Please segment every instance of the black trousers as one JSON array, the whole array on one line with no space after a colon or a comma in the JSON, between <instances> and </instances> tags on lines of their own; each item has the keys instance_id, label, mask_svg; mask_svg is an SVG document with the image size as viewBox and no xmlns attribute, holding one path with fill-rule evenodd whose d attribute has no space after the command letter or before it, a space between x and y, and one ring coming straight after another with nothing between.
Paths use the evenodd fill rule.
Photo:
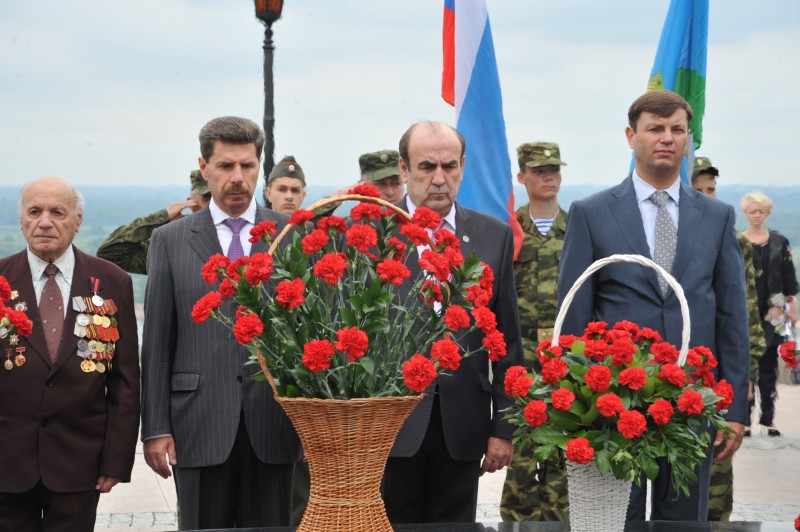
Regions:
<instances>
[{"instance_id":1,"label":"black trousers","mask_svg":"<svg viewBox=\"0 0 800 532\"><path fill-rule=\"evenodd\" d=\"M759 419L761 425L769 427L773 425L775 410L775 402L777 398L778 354L778 346L770 346L766 348L764 355L758 360L758 372L756 382L761 408L761 413ZM751 417L755 403L754 399L750 401L750 409Z\"/></svg>"},{"instance_id":2,"label":"black trousers","mask_svg":"<svg viewBox=\"0 0 800 532\"><path fill-rule=\"evenodd\" d=\"M443 432L438 396L435 396L431 418L421 447L414 456L406 458L389 458L382 483L382 492L389 520L393 523L447 523L474 522L476 517L480 461L461 461L452 459L447 450Z\"/></svg>"},{"instance_id":3,"label":"black trousers","mask_svg":"<svg viewBox=\"0 0 800 532\"><path fill-rule=\"evenodd\" d=\"M180 530L279 526L289 526L291 517L292 483L294 472L294 464L271 464L260 461L253 450L242 416L232 451L227 460L219 465L196 468L174 467L177 494L180 511Z\"/></svg>"},{"instance_id":4,"label":"black trousers","mask_svg":"<svg viewBox=\"0 0 800 532\"><path fill-rule=\"evenodd\" d=\"M27 532L92 532L95 526L97 505L99 500L99 492L95 490L70 493L56 493L45 487L40 480L31 490L20 493L0 493L0 531Z\"/></svg>"}]
</instances>

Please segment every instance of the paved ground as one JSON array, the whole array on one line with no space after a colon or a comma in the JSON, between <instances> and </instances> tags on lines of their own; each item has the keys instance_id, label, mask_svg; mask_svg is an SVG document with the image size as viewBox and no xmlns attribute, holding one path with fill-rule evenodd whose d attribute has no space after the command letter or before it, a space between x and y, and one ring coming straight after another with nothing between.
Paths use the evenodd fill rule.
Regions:
<instances>
[{"instance_id":1,"label":"paved ground","mask_svg":"<svg viewBox=\"0 0 800 532\"><path fill-rule=\"evenodd\" d=\"M779 384L776 424L784 432L781 438L770 438L755 425L752 436L745 441L734 461L734 520L793 522L800 512L800 495L797 487L800 476L800 418L797 414L800 403L800 386ZM151 471L144 461L139 447L131 483L118 485L111 493L101 496L98 512L96 530L133 531L168 531L176 529L176 498L173 479L163 480ZM484 475L480 484L478 520L484 522L500 521L498 508L505 472Z\"/></svg>"}]
</instances>

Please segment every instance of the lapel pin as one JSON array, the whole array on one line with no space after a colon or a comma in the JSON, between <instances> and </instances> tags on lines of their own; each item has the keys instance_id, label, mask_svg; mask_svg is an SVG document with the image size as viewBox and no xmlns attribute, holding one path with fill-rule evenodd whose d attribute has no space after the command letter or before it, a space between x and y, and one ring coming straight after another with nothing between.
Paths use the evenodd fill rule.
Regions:
<instances>
[{"instance_id":1,"label":"lapel pin","mask_svg":"<svg viewBox=\"0 0 800 532\"><path fill-rule=\"evenodd\" d=\"M469 242L469 236L465 235L462 238L464 242Z\"/></svg>"}]
</instances>

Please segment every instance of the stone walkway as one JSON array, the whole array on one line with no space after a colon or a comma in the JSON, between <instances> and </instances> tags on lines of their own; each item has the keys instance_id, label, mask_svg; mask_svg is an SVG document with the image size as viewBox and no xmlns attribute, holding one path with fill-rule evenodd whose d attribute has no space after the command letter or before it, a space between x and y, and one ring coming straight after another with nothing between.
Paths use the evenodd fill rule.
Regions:
<instances>
[{"instance_id":1,"label":"stone walkway","mask_svg":"<svg viewBox=\"0 0 800 532\"><path fill-rule=\"evenodd\" d=\"M800 386L779 384L776 423L783 433L781 438L769 437L754 425L753 436L745 440L734 461L734 520L792 522L800 513L800 498L797 485L800 481L800 417L797 413L800 408ZM139 445L131 483L117 485L110 494L101 495L95 530L109 531L146 532L176 530L176 496L172 479L164 480L151 471L144 461ZM478 522L499 522L499 503L505 471L482 476L478 502Z\"/></svg>"}]
</instances>

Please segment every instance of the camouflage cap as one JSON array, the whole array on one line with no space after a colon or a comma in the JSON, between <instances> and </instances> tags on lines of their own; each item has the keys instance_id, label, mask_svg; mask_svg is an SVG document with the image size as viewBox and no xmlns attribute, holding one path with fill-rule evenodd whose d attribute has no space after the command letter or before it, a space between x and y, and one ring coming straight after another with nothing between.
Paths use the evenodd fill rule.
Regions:
<instances>
[{"instance_id":1,"label":"camouflage cap","mask_svg":"<svg viewBox=\"0 0 800 532\"><path fill-rule=\"evenodd\" d=\"M301 167L297 162L294 156L288 155L282 158L272 169L267 179L267 183L269 183L276 178L285 177L294 178L299 180L303 183L304 187L306 183L304 173Z\"/></svg>"},{"instance_id":2,"label":"camouflage cap","mask_svg":"<svg viewBox=\"0 0 800 532\"><path fill-rule=\"evenodd\" d=\"M560 159L560 150L557 143L547 142L533 142L531 143L524 143L517 148L517 153L519 162L519 166L536 167L551 165L568 165Z\"/></svg>"},{"instance_id":3,"label":"camouflage cap","mask_svg":"<svg viewBox=\"0 0 800 532\"><path fill-rule=\"evenodd\" d=\"M203 176L201 170L198 169L191 171L190 176L191 188L191 192L196 193L202 196L209 193L208 185Z\"/></svg>"},{"instance_id":4,"label":"camouflage cap","mask_svg":"<svg viewBox=\"0 0 800 532\"><path fill-rule=\"evenodd\" d=\"M719 172L717 168L713 166L709 158L705 157L696 157L694 163L692 174L692 180L694 180L699 174L704 173L708 173L715 177L719 177Z\"/></svg>"},{"instance_id":5,"label":"camouflage cap","mask_svg":"<svg viewBox=\"0 0 800 532\"><path fill-rule=\"evenodd\" d=\"M359 157L359 164L362 176L366 176L374 181L378 181L393 176L400 176L399 161L399 152L395 150L382 150L377 152L365 153Z\"/></svg>"}]
</instances>

